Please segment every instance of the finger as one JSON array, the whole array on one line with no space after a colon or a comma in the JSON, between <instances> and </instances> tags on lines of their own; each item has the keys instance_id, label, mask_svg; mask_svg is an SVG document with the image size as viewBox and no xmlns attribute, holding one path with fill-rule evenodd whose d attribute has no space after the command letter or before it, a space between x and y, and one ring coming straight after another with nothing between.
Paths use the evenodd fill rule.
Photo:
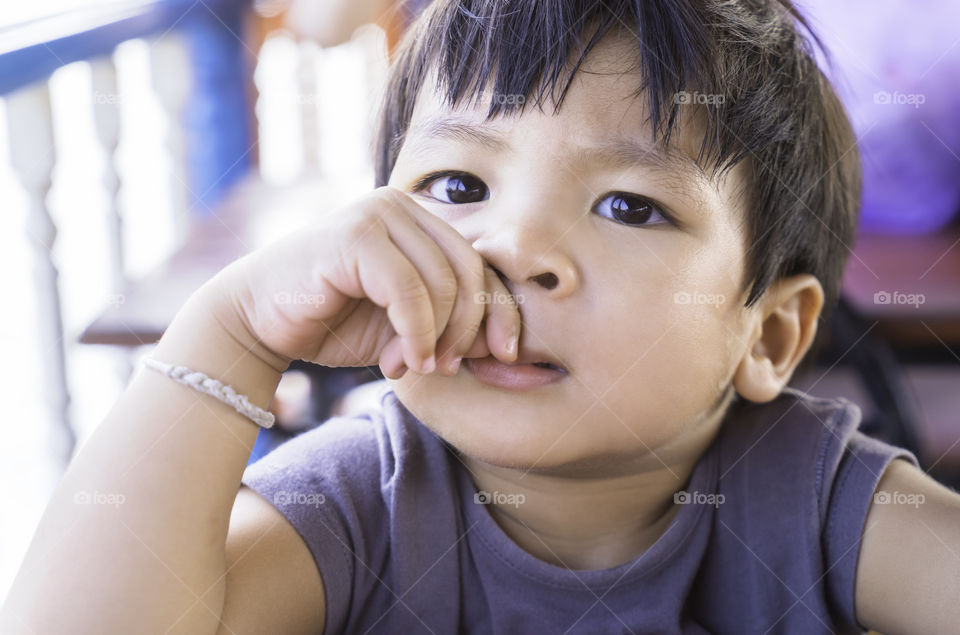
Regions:
<instances>
[{"instance_id":1,"label":"finger","mask_svg":"<svg viewBox=\"0 0 960 635\"><path fill-rule=\"evenodd\" d=\"M479 334L486 309L480 300L486 288L483 258L457 230L418 204L411 197L400 191L390 189L400 204L404 206L416 222L435 242L446 256L457 280L457 294L445 328L440 329L441 336L436 348L438 367L449 374L455 373L458 359L466 355Z\"/></svg>"},{"instance_id":2,"label":"finger","mask_svg":"<svg viewBox=\"0 0 960 635\"><path fill-rule=\"evenodd\" d=\"M516 360L518 353L518 344L521 326L521 318L517 302L523 298L516 298L506 287L495 271L489 266L485 266L485 280L488 291L485 300L486 341L490 351L494 356L503 361L511 362Z\"/></svg>"},{"instance_id":3,"label":"finger","mask_svg":"<svg viewBox=\"0 0 960 635\"><path fill-rule=\"evenodd\" d=\"M392 241L406 256L413 264L424 281L430 297L434 312L434 324L437 335L442 333L446 328L456 303L458 292L458 275L455 271L448 256L430 233L425 231L403 205L398 205L394 199L390 203L396 207L382 211L380 216Z\"/></svg>"},{"instance_id":4,"label":"finger","mask_svg":"<svg viewBox=\"0 0 960 635\"><path fill-rule=\"evenodd\" d=\"M401 378L408 368L403 360L402 338L398 335L391 339L385 347L381 350L379 358L379 365L382 372L386 378L394 380Z\"/></svg>"},{"instance_id":5,"label":"finger","mask_svg":"<svg viewBox=\"0 0 960 635\"><path fill-rule=\"evenodd\" d=\"M486 332L485 325L480 330L476 338L471 346L463 356L464 359L471 358L482 358L492 355L488 345L486 337Z\"/></svg>"},{"instance_id":6,"label":"finger","mask_svg":"<svg viewBox=\"0 0 960 635\"><path fill-rule=\"evenodd\" d=\"M427 287L418 270L402 251L387 236L374 236L361 240L356 252L356 270L359 278L358 283L366 297L376 304L385 308L392 326L402 340L403 359L407 367L423 373L433 372L433 355L437 336L434 321L434 312Z\"/></svg>"}]
</instances>

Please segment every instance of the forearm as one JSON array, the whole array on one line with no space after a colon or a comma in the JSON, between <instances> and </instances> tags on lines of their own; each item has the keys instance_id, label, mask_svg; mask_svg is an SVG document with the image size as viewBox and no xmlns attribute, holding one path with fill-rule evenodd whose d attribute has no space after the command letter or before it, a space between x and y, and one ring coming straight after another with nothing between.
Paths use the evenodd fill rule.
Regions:
<instances>
[{"instance_id":1,"label":"forearm","mask_svg":"<svg viewBox=\"0 0 960 635\"><path fill-rule=\"evenodd\" d=\"M259 427L224 403L178 383L152 369L140 369L115 405L77 454L50 501L0 617L0 631L7 633L116 633L161 632L203 634L216 632L224 594L224 551L230 512ZM184 365L231 385L260 407L267 407L281 376L277 368L253 354L193 299L168 330L151 356L166 362Z\"/></svg>"}]
</instances>

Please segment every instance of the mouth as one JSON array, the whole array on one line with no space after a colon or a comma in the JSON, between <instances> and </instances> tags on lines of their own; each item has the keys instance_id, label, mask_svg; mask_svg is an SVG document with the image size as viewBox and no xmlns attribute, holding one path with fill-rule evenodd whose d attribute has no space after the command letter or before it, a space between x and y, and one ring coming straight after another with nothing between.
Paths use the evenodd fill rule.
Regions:
<instances>
[{"instance_id":1,"label":"mouth","mask_svg":"<svg viewBox=\"0 0 960 635\"><path fill-rule=\"evenodd\" d=\"M566 372L564 369L553 364L548 362L535 362L530 365L536 366L542 368L552 369L553 370L562 372Z\"/></svg>"},{"instance_id":2,"label":"mouth","mask_svg":"<svg viewBox=\"0 0 960 635\"><path fill-rule=\"evenodd\" d=\"M515 362L510 364L502 362L491 355L483 358L468 358L464 360L464 366L469 373L482 383L499 388L514 391L529 391L545 387L560 382L569 375L567 370L553 363L543 361L528 363Z\"/></svg>"}]
</instances>

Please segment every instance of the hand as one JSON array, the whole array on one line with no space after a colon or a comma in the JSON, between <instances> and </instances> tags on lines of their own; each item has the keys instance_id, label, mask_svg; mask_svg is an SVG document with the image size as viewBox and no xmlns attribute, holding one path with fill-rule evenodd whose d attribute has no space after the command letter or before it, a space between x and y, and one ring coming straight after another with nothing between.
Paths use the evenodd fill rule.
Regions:
<instances>
[{"instance_id":1,"label":"hand","mask_svg":"<svg viewBox=\"0 0 960 635\"><path fill-rule=\"evenodd\" d=\"M491 354L506 362L516 360L517 342L508 350L510 338L520 338L520 315L514 300L496 273L463 236L398 189L382 186L337 212L294 232L236 261L208 282L219 320L243 331L241 337L260 344L281 361L282 370L295 358L331 367L379 365L385 376L396 380L409 368L421 373L432 372L435 366L448 375L447 364L458 357L484 357ZM488 298L509 298L508 302L488 302Z\"/></svg>"}]
</instances>

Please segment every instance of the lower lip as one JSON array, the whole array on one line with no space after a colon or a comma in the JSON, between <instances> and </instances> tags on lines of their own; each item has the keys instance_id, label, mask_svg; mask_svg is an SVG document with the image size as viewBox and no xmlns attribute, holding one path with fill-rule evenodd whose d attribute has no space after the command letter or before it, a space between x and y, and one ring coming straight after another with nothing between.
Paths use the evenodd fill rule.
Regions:
<instances>
[{"instance_id":1,"label":"lower lip","mask_svg":"<svg viewBox=\"0 0 960 635\"><path fill-rule=\"evenodd\" d=\"M481 382L488 385L515 391L528 391L557 382L567 376L566 372L527 364L509 365L501 363L492 356L482 358L469 358L464 360L464 367Z\"/></svg>"}]
</instances>

